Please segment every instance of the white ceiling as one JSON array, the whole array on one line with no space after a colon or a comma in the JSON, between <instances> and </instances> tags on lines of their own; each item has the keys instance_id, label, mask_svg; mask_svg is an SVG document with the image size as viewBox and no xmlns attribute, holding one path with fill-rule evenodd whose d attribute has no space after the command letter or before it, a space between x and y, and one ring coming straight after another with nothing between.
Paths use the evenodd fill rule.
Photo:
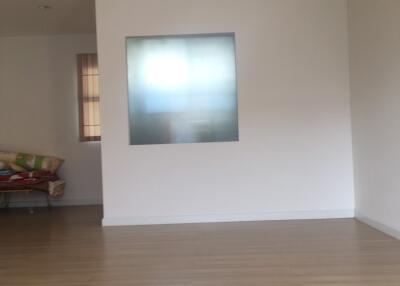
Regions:
<instances>
[{"instance_id":1,"label":"white ceiling","mask_svg":"<svg viewBox=\"0 0 400 286\"><path fill-rule=\"evenodd\" d=\"M40 35L70 34L83 33L95 33L96 29L95 18L95 5L94 0L0 0L0 37L5 36ZM52 9L48 10L38 9L40 5L52 6Z\"/></svg>"}]
</instances>

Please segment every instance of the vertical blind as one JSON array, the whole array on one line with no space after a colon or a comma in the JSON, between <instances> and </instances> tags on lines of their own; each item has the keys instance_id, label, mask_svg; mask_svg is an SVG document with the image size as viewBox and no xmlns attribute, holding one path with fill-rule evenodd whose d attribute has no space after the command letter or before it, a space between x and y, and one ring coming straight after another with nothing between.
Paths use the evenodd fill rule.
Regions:
<instances>
[{"instance_id":1,"label":"vertical blind","mask_svg":"<svg viewBox=\"0 0 400 286\"><path fill-rule=\"evenodd\" d=\"M78 80L79 114L79 119L80 141L100 141L101 137L100 128L100 106L99 83L98 65L97 54L80 54L77 56L78 66Z\"/></svg>"}]
</instances>

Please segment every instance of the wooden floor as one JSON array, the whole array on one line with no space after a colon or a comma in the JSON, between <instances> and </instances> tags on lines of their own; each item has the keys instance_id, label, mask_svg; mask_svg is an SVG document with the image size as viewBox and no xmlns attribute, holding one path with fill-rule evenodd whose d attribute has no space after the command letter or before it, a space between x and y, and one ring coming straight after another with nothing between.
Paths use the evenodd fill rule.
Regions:
<instances>
[{"instance_id":1,"label":"wooden floor","mask_svg":"<svg viewBox=\"0 0 400 286\"><path fill-rule=\"evenodd\" d=\"M0 211L0 285L8 286L23 285L66 285L70 286L103 285L117 286L128 285L236 286L268 285L275 286L287 285L300 286L370 286L400 286L400 242L352 219L328 220L257 222L241 223L225 223L101 228L100 221L102 216L100 207L68 207L70 208L37 209L32 216L26 209Z\"/></svg>"}]
</instances>

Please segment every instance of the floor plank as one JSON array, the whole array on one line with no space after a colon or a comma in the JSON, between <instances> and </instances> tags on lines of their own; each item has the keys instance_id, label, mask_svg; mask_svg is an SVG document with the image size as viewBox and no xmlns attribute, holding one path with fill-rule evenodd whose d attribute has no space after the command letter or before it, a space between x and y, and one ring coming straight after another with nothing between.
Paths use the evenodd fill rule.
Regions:
<instances>
[{"instance_id":1,"label":"floor plank","mask_svg":"<svg viewBox=\"0 0 400 286\"><path fill-rule=\"evenodd\" d=\"M242 286L326 286L400 286L400 242L353 219L281 221L144 226L102 228L100 224L102 212L100 207L66 207L50 209L36 209L33 215L25 209L0 210L0 285L12 286L17 285L78 285L82 286L93 285L146 285Z\"/></svg>"}]
</instances>

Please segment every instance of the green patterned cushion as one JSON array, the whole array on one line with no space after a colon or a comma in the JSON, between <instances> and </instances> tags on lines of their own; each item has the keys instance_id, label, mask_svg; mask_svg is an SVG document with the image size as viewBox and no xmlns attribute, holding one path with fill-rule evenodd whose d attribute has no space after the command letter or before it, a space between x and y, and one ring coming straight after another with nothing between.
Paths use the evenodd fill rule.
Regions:
<instances>
[{"instance_id":1,"label":"green patterned cushion","mask_svg":"<svg viewBox=\"0 0 400 286\"><path fill-rule=\"evenodd\" d=\"M10 163L14 163L28 170L38 170L49 171L55 173L60 167L64 160L56 157L31 154L24 153L8 152L0 152L0 160L5 161Z\"/></svg>"},{"instance_id":2,"label":"green patterned cushion","mask_svg":"<svg viewBox=\"0 0 400 286\"><path fill-rule=\"evenodd\" d=\"M60 167L63 162L63 160L59 158L55 157L48 156L36 155L24 153L18 153L18 154L16 158L15 163L27 169L34 170L40 170L49 171L53 173L55 173L59 167Z\"/></svg>"},{"instance_id":3,"label":"green patterned cushion","mask_svg":"<svg viewBox=\"0 0 400 286\"><path fill-rule=\"evenodd\" d=\"M0 161L0 171L7 170L11 169L10 168L9 162L1 160Z\"/></svg>"}]
</instances>

